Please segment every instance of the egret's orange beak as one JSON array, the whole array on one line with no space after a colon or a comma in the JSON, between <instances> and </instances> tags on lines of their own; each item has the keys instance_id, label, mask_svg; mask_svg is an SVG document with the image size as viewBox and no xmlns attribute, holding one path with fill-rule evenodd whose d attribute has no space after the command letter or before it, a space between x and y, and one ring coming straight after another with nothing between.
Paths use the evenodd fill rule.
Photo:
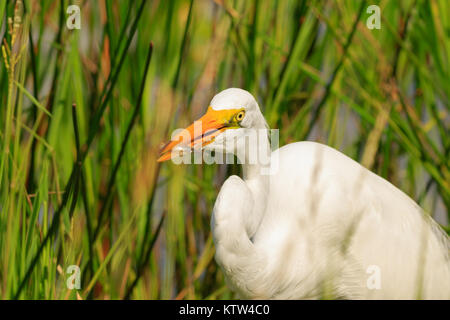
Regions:
<instances>
[{"instance_id":1,"label":"egret's orange beak","mask_svg":"<svg viewBox=\"0 0 450 320\"><path fill-rule=\"evenodd\" d=\"M235 114L241 109L214 110L210 106L205 115L173 137L172 140L163 146L160 151L160 156L157 161L160 162L166 161L171 159L175 156L179 154L179 152L172 152L176 146L189 147L190 149L201 148L214 141L215 137L227 129L236 127L236 123L233 121Z\"/></svg>"}]
</instances>

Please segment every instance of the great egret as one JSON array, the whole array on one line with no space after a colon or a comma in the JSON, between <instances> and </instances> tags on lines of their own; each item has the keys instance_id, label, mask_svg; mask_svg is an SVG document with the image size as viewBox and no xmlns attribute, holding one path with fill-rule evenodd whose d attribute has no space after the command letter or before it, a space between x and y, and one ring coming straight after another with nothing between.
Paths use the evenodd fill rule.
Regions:
<instances>
[{"instance_id":1,"label":"great egret","mask_svg":"<svg viewBox=\"0 0 450 320\"><path fill-rule=\"evenodd\" d=\"M219 93L212 100L206 114L183 132L175 136L161 151L160 161L176 158L177 152L189 149L203 149L236 154L243 166L243 179L237 176L230 176L222 186L214 207L211 224L216 250L216 260L222 269L230 287L244 298L287 299L324 298L365 299L369 298L396 299L436 298L450 300L450 277L449 236L407 195L387 181L366 169L350 158L330 147L314 142L295 142L271 152L267 135L249 147L247 141L253 130L267 129L266 122L254 97L244 89L230 88ZM270 155L270 173L262 171L265 165L260 161L250 161L254 154L262 150ZM196 130L196 124L202 127Z\"/></svg>"}]
</instances>

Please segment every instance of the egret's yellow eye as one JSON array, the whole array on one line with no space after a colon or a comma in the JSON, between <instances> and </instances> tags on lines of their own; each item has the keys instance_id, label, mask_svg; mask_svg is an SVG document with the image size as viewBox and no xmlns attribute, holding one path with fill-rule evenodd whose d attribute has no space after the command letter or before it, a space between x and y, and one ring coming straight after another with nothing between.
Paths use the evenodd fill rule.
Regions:
<instances>
[{"instance_id":1,"label":"egret's yellow eye","mask_svg":"<svg viewBox=\"0 0 450 320\"><path fill-rule=\"evenodd\" d=\"M235 117L236 121L238 121L239 122L243 120L245 113L245 111L240 111Z\"/></svg>"}]
</instances>

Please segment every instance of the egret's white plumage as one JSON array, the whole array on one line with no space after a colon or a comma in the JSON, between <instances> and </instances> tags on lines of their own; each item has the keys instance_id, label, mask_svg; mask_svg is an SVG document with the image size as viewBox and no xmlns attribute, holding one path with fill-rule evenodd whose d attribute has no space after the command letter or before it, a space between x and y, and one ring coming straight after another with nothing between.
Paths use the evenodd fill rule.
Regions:
<instances>
[{"instance_id":1,"label":"egret's white plumage","mask_svg":"<svg viewBox=\"0 0 450 320\"><path fill-rule=\"evenodd\" d=\"M329 297L351 299L367 298L398 299L433 298L450 300L450 277L449 238L432 219L409 197L390 183L366 169L345 155L325 145L311 142L296 142L271 152L271 174L261 174L261 163L249 163L246 155L242 157L243 179L233 175L225 181L215 203L211 224L216 250L216 260L222 269L230 286L244 298L296 299ZM237 154L250 130L265 128L266 123L254 98L247 91L233 88L222 91L212 99L211 108L216 111L245 109L245 116L238 126L218 132L213 141L202 147ZM271 150L268 139L259 139L257 149ZM225 137L232 137L238 143L227 145Z\"/></svg>"}]
</instances>

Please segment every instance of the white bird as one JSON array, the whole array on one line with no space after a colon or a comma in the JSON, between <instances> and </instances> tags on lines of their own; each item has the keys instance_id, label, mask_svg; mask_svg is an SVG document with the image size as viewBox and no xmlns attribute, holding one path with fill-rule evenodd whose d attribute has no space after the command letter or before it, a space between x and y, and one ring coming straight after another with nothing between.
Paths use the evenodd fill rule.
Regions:
<instances>
[{"instance_id":1,"label":"white bird","mask_svg":"<svg viewBox=\"0 0 450 320\"><path fill-rule=\"evenodd\" d=\"M237 155L243 167L243 179L234 175L225 180L215 203L211 223L216 251L215 259L224 272L227 282L242 298L259 299L307 299L328 298L355 299L450 299L450 241L448 235L407 195L390 183L333 148L315 142L295 142L271 152L267 135L248 145L254 131L267 129L267 124L254 97L244 89L230 88L219 93L212 100L206 114L183 132L177 135L162 149L159 161L174 159L180 150L193 149L213 150L217 153L231 153ZM256 153L269 155L270 164L258 157Z\"/></svg>"}]
</instances>

